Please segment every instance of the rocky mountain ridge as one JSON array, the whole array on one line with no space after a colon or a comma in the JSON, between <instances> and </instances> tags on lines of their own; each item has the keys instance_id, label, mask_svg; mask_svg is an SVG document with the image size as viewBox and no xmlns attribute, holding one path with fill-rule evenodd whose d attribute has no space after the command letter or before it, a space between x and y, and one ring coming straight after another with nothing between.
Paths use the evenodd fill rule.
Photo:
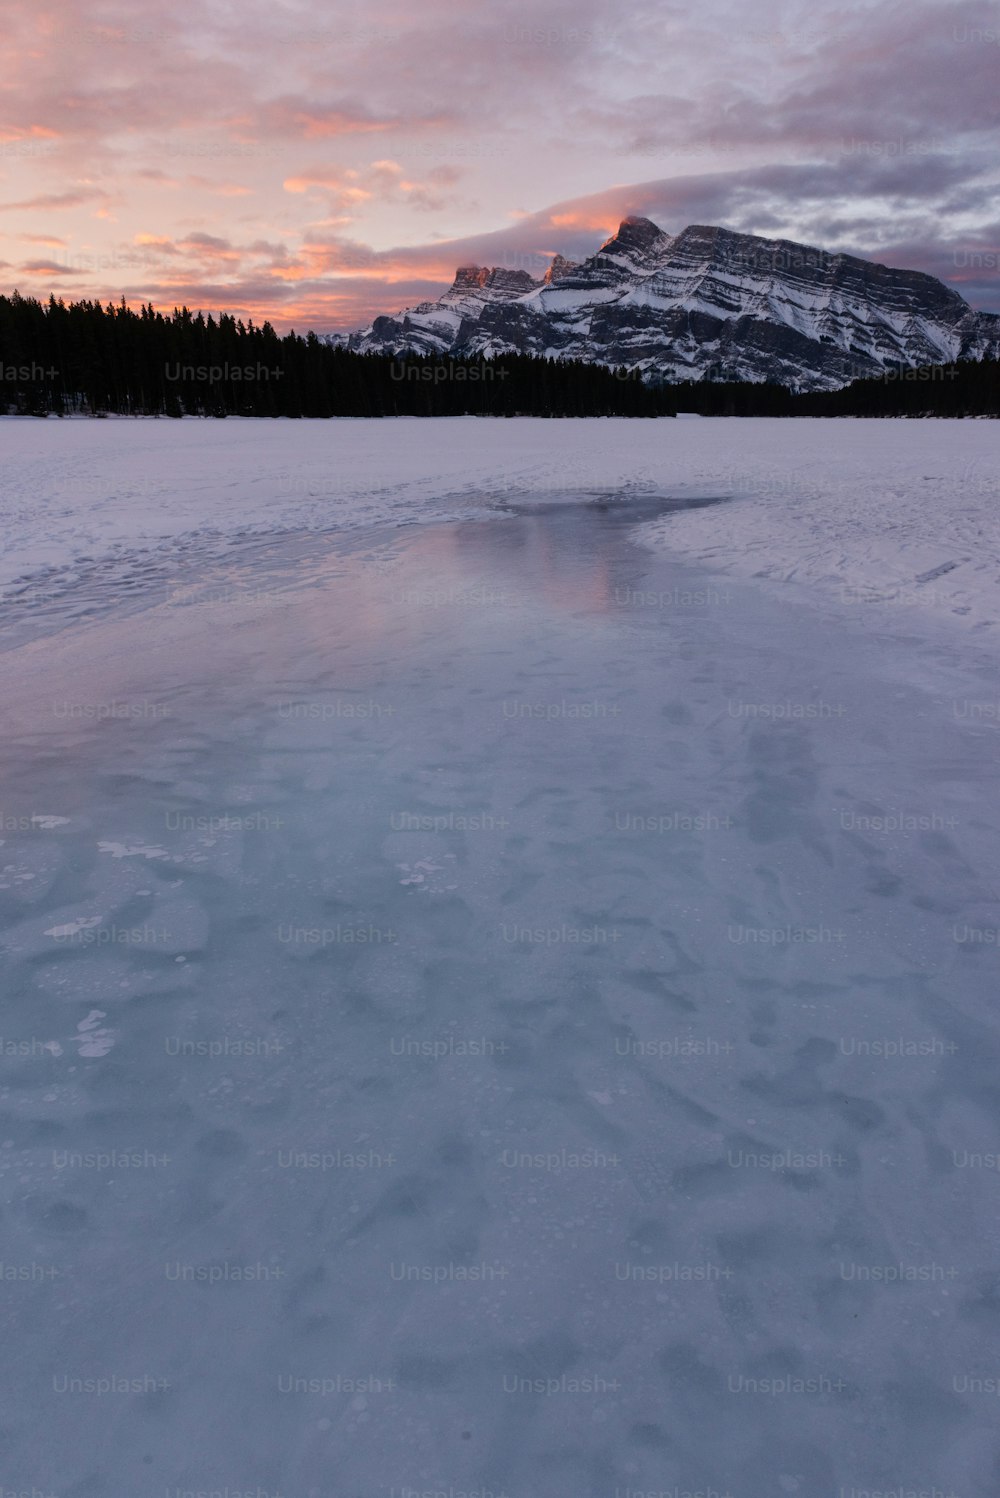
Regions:
<instances>
[{"instance_id":1,"label":"rocky mountain ridge","mask_svg":"<svg viewBox=\"0 0 1000 1498\"><path fill-rule=\"evenodd\" d=\"M520 268L464 266L442 298L375 319L367 329L329 341L362 352L483 357L512 352L601 363L651 380L769 380L799 390L834 389L860 377L896 377L908 368L966 358L1000 357L1000 315L974 311L957 292L931 276L783 240L771 240L714 226L692 225L673 237L646 218L629 216L594 255L576 264L557 254L541 279Z\"/></svg>"}]
</instances>

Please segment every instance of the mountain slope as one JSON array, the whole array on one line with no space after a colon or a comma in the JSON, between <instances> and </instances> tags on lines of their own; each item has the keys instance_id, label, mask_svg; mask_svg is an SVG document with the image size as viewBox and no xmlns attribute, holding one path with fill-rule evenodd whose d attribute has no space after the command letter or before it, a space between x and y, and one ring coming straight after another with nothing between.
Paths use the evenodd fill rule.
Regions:
<instances>
[{"instance_id":1,"label":"mountain slope","mask_svg":"<svg viewBox=\"0 0 1000 1498\"><path fill-rule=\"evenodd\" d=\"M1000 356L1000 315L977 312L935 277L780 240L769 240L716 227L694 225L671 237L646 218L628 217L595 255L576 265L557 255L542 280L500 267L462 267L442 299L376 319L367 330L332 340L362 352L490 357L505 351L620 365L646 378L774 381L800 390L836 388L856 379L949 360Z\"/></svg>"}]
</instances>

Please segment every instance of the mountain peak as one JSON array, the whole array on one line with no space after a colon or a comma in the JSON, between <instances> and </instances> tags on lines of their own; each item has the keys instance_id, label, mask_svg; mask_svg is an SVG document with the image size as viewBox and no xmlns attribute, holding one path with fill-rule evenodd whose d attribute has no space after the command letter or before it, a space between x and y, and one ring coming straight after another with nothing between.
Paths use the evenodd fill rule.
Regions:
<instances>
[{"instance_id":1,"label":"mountain peak","mask_svg":"<svg viewBox=\"0 0 1000 1498\"><path fill-rule=\"evenodd\" d=\"M932 277L781 239L768 239L718 226L693 224L674 236L641 215L629 215L596 253L577 265L556 254L539 281L523 270L463 265L452 287L440 300L374 322L371 328L350 338L348 346L368 351L490 357L506 350L629 368L646 379L767 380L800 389L833 389L856 378L959 359L1000 355L1000 315L974 312L956 291Z\"/></svg>"},{"instance_id":2,"label":"mountain peak","mask_svg":"<svg viewBox=\"0 0 1000 1498\"><path fill-rule=\"evenodd\" d=\"M578 266L559 253L555 253L546 271L543 280L546 285L550 285L576 270Z\"/></svg>"},{"instance_id":3,"label":"mountain peak","mask_svg":"<svg viewBox=\"0 0 1000 1498\"><path fill-rule=\"evenodd\" d=\"M512 270L504 267L468 265L458 268L448 295L462 296L475 291L511 296L519 295L532 289L539 283L525 270Z\"/></svg>"},{"instance_id":4,"label":"mountain peak","mask_svg":"<svg viewBox=\"0 0 1000 1498\"><path fill-rule=\"evenodd\" d=\"M459 266L456 271L454 283L455 287L469 288L483 285L489 273L489 267L475 265Z\"/></svg>"},{"instance_id":5,"label":"mountain peak","mask_svg":"<svg viewBox=\"0 0 1000 1498\"><path fill-rule=\"evenodd\" d=\"M618 229L600 248L599 253L603 253L611 247L626 249L646 249L658 239L663 237L663 231L649 219L641 216L629 215L620 222Z\"/></svg>"}]
</instances>

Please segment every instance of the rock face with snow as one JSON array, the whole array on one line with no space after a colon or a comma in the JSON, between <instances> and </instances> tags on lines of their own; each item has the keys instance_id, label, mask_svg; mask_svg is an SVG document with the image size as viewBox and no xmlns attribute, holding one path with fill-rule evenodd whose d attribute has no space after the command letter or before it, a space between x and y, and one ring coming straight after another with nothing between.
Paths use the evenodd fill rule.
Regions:
<instances>
[{"instance_id":1,"label":"rock face with snow","mask_svg":"<svg viewBox=\"0 0 1000 1498\"><path fill-rule=\"evenodd\" d=\"M671 237L646 218L628 217L596 254L578 265L556 255L541 281L522 270L463 266L442 299L374 320L369 328L336 341L361 352L489 357L509 351L593 361L661 380L771 380L800 390L835 388L856 379L921 365L1000 355L1000 315L978 312L935 277L801 245L696 224Z\"/></svg>"}]
</instances>

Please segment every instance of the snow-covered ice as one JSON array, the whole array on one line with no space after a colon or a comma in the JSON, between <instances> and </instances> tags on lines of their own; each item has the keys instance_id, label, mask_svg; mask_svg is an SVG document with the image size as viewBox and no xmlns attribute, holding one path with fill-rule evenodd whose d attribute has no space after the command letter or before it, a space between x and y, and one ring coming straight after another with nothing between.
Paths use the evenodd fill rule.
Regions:
<instances>
[{"instance_id":1,"label":"snow-covered ice","mask_svg":"<svg viewBox=\"0 0 1000 1498\"><path fill-rule=\"evenodd\" d=\"M450 419L295 421L23 420L0 421L3 482L0 486L0 599L34 608L72 580L80 611L115 595L119 603L163 571L178 602L189 593L192 561L221 556L232 540L295 529L323 530L424 522L484 512L507 499L599 491L729 498L724 510L703 509L651 531L648 541L713 567L827 592L871 615L883 610L939 614L992 628L1000 617L1000 430L990 421L741 420L578 421ZM233 594L232 609L253 603Z\"/></svg>"},{"instance_id":2,"label":"snow-covered ice","mask_svg":"<svg viewBox=\"0 0 1000 1498\"><path fill-rule=\"evenodd\" d=\"M257 1490L290 1498L394 1498L425 1492L536 1498L630 1498L651 1492L840 1498L841 1490L924 1490L975 1498L997 1491L995 1238L1000 1214L996 989L1000 934L992 427L985 423L689 423L3 423L15 490L38 459L41 514L53 513L56 463L65 463L62 529L46 542L26 503L7 576L51 568L29 611L5 608L0 910L5 993L0 1051L0 1211L5 1329L2 1485L80 1498ZM937 604L859 602L850 589L915 581L948 563ZM327 492L293 500L273 492L279 464L293 472L297 443L303 465L330 469ZM144 464L163 488L127 526L126 477ZM120 499L69 493L74 448Z\"/></svg>"}]
</instances>

